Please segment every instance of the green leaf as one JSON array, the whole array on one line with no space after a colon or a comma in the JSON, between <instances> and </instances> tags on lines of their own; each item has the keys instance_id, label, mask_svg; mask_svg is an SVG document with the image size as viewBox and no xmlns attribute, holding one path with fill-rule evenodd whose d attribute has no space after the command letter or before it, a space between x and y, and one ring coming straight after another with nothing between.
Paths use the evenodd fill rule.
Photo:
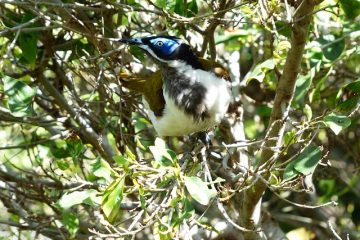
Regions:
<instances>
[{"instance_id":1,"label":"green leaf","mask_svg":"<svg viewBox=\"0 0 360 240\"><path fill-rule=\"evenodd\" d=\"M114 160L119 167L124 167L122 168L127 169L127 167L128 167L130 163L129 159L128 159L121 155L117 155L113 157Z\"/></svg>"},{"instance_id":2,"label":"green leaf","mask_svg":"<svg viewBox=\"0 0 360 240\"><path fill-rule=\"evenodd\" d=\"M359 103L360 101L360 95L355 95L344 101L338 104L336 107L337 110L345 112L349 112L353 110Z\"/></svg>"},{"instance_id":3,"label":"green leaf","mask_svg":"<svg viewBox=\"0 0 360 240\"><path fill-rule=\"evenodd\" d=\"M333 35L324 35L326 36L322 36L318 41L322 46L322 50L324 55L328 60L333 61L337 59L341 54L345 48L345 39L340 37L340 39L335 39L335 36Z\"/></svg>"},{"instance_id":4,"label":"green leaf","mask_svg":"<svg viewBox=\"0 0 360 240\"><path fill-rule=\"evenodd\" d=\"M166 8L167 4L167 0L156 0L155 5L161 8Z\"/></svg>"},{"instance_id":5,"label":"green leaf","mask_svg":"<svg viewBox=\"0 0 360 240\"><path fill-rule=\"evenodd\" d=\"M136 157L135 155L127 145L125 151L127 156L130 162L131 161L136 161Z\"/></svg>"},{"instance_id":6,"label":"green leaf","mask_svg":"<svg viewBox=\"0 0 360 240\"><path fill-rule=\"evenodd\" d=\"M265 77L267 72L275 68L275 63L274 59L271 58L257 65L254 69L255 70L250 71L245 77L246 81L247 85L251 80L255 79L261 82L263 81Z\"/></svg>"},{"instance_id":7,"label":"green leaf","mask_svg":"<svg viewBox=\"0 0 360 240\"><path fill-rule=\"evenodd\" d=\"M32 32L30 33L20 33L19 38L19 46L21 49L23 58L30 64L34 66L36 61L37 53L38 49L37 45L38 37L38 33L36 32ZM36 16L33 12L29 11L25 11L24 15L22 15L22 19L21 21L22 23L26 23L35 18ZM42 25L38 22L36 22L31 24L27 27L39 27Z\"/></svg>"},{"instance_id":8,"label":"green leaf","mask_svg":"<svg viewBox=\"0 0 360 240\"><path fill-rule=\"evenodd\" d=\"M258 130L258 126L254 119L249 118L244 121L244 126L246 137L249 139L253 139L257 137L259 129Z\"/></svg>"},{"instance_id":9,"label":"green leaf","mask_svg":"<svg viewBox=\"0 0 360 240\"><path fill-rule=\"evenodd\" d=\"M130 53L140 60L142 62L146 60L145 54L144 51L142 51L139 47L135 46L130 46L129 49Z\"/></svg>"},{"instance_id":10,"label":"green leaf","mask_svg":"<svg viewBox=\"0 0 360 240\"><path fill-rule=\"evenodd\" d=\"M225 32L224 35L219 35L215 37L215 42L216 44L227 43L227 45L230 41L237 40L240 38L248 37L249 35L249 30L239 29L233 32ZM238 42L237 45L239 46Z\"/></svg>"},{"instance_id":11,"label":"green leaf","mask_svg":"<svg viewBox=\"0 0 360 240\"><path fill-rule=\"evenodd\" d=\"M313 80L316 84L315 89L309 94L309 98L310 102L313 102L321 99L320 93L323 88L325 88L325 82L328 78L328 77L332 70L332 67L323 69L321 70L320 68L321 62L317 62L319 63L311 70L315 69Z\"/></svg>"},{"instance_id":12,"label":"green leaf","mask_svg":"<svg viewBox=\"0 0 360 240\"><path fill-rule=\"evenodd\" d=\"M66 228L73 237L74 237L76 232L78 231L79 227L79 220L75 214L69 211L64 211L62 215L62 222L66 227Z\"/></svg>"},{"instance_id":13,"label":"green leaf","mask_svg":"<svg viewBox=\"0 0 360 240\"><path fill-rule=\"evenodd\" d=\"M174 164L174 160L176 160L176 154L171 150L166 148L165 142L161 139L160 138L156 138L155 142L155 146L150 146L149 148L153 155L156 162L157 162L162 166L166 166L164 167L171 166Z\"/></svg>"},{"instance_id":14,"label":"green leaf","mask_svg":"<svg viewBox=\"0 0 360 240\"><path fill-rule=\"evenodd\" d=\"M308 121L310 121L312 118L312 111L311 107L307 104L305 104L304 111L304 112L306 116Z\"/></svg>"},{"instance_id":15,"label":"green leaf","mask_svg":"<svg viewBox=\"0 0 360 240\"><path fill-rule=\"evenodd\" d=\"M342 88L340 89L338 93L337 100L339 102L337 106L336 105L337 110L341 111L348 112L352 111L357 105L360 101L360 79L357 80L346 85ZM345 100L342 99L346 98L345 99Z\"/></svg>"},{"instance_id":16,"label":"green leaf","mask_svg":"<svg viewBox=\"0 0 360 240\"><path fill-rule=\"evenodd\" d=\"M292 131L287 131L284 136L284 142L286 146L287 146L296 142L295 133L296 135L296 130L294 129L290 130Z\"/></svg>"},{"instance_id":17,"label":"green leaf","mask_svg":"<svg viewBox=\"0 0 360 240\"><path fill-rule=\"evenodd\" d=\"M62 159L58 159L57 158L56 163L60 170L64 170L63 171L69 168L70 166L68 162L66 160Z\"/></svg>"},{"instance_id":18,"label":"green leaf","mask_svg":"<svg viewBox=\"0 0 360 240\"><path fill-rule=\"evenodd\" d=\"M293 178L299 175L308 175L314 172L315 169L317 165L321 158L321 150L319 146L309 146L301 153L300 153L298 157L287 165L284 171L283 178L284 180L288 180Z\"/></svg>"},{"instance_id":19,"label":"green leaf","mask_svg":"<svg viewBox=\"0 0 360 240\"><path fill-rule=\"evenodd\" d=\"M357 79L357 80L348 84L343 88L346 90L348 90L358 94L360 94L360 79Z\"/></svg>"},{"instance_id":20,"label":"green leaf","mask_svg":"<svg viewBox=\"0 0 360 240\"><path fill-rule=\"evenodd\" d=\"M205 205L209 204L211 198L215 197L217 193L213 190L208 188L207 183L201 180L200 178L194 176L192 177L184 177L185 183L186 188L193 199L200 203L200 204Z\"/></svg>"},{"instance_id":21,"label":"green leaf","mask_svg":"<svg viewBox=\"0 0 360 240\"><path fill-rule=\"evenodd\" d=\"M341 8L345 13L346 16L351 19L355 19L360 13L360 0L340 0L339 3Z\"/></svg>"},{"instance_id":22,"label":"green leaf","mask_svg":"<svg viewBox=\"0 0 360 240\"><path fill-rule=\"evenodd\" d=\"M113 181L104 192L102 200L102 209L107 219L110 223L113 223L117 218L119 216L121 203L123 199L123 194L125 178L125 174L123 176Z\"/></svg>"},{"instance_id":23,"label":"green leaf","mask_svg":"<svg viewBox=\"0 0 360 240\"><path fill-rule=\"evenodd\" d=\"M56 205L63 209L68 209L73 206L76 205L84 203L92 206L96 206L100 204L101 202L101 198L97 196L98 192L97 191L93 189L89 189L89 190L80 191L76 191L69 193L64 194L59 200Z\"/></svg>"},{"instance_id":24,"label":"green leaf","mask_svg":"<svg viewBox=\"0 0 360 240\"><path fill-rule=\"evenodd\" d=\"M96 177L103 178L105 179L107 183L109 183L113 181L113 180L112 176L116 175L116 174L109 164L104 160L100 158L98 158L96 162L92 165L93 169L93 173Z\"/></svg>"},{"instance_id":25,"label":"green leaf","mask_svg":"<svg viewBox=\"0 0 360 240\"><path fill-rule=\"evenodd\" d=\"M337 135L344 129L351 125L351 121L350 118L346 117L347 116L340 115L336 113L330 113L330 114L324 117L324 121L327 126Z\"/></svg>"},{"instance_id":26,"label":"green leaf","mask_svg":"<svg viewBox=\"0 0 360 240\"><path fill-rule=\"evenodd\" d=\"M318 185L319 190L322 192L320 199L320 202L324 203L330 201L331 201L331 197L334 195L339 196L338 194L338 190L336 186L338 186L338 182L334 179L321 179Z\"/></svg>"},{"instance_id":27,"label":"green leaf","mask_svg":"<svg viewBox=\"0 0 360 240\"><path fill-rule=\"evenodd\" d=\"M146 210L146 206L145 203L146 205L145 198L145 191L143 187L141 186L140 185L138 192L139 192L139 196L141 207L142 209Z\"/></svg>"},{"instance_id":28,"label":"green leaf","mask_svg":"<svg viewBox=\"0 0 360 240\"><path fill-rule=\"evenodd\" d=\"M266 105L258 105L260 106L256 107L256 114L257 114L261 117L269 117L271 114L272 110L273 109Z\"/></svg>"},{"instance_id":29,"label":"green leaf","mask_svg":"<svg viewBox=\"0 0 360 240\"><path fill-rule=\"evenodd\" d=\"M78 136L74 136L76 137L69 138L66 140L67 148L70 154L75 165L78 165L78 157L83 154L86 148L85 147L81 140Z\"/></svg>"},{"instance_id":30,"label":"green leaf","mask_svg":"<svg viewBox=\"0 0 360 240\"><path fill-rule=\"evenodd\" d=\"M307 74L309 75L299 77L296 82L296 87L293 101L299 104L300 104L303 102L304 98L310 87L312 80L311 74Z\"/></svg>"},{"instance_id":31,"label":"green leaf","mask_svg":"<svg viewBox=\"0 0 360 240\"><path fill-rule=\"evenodd\" d=\"M289 22L281 21L276 21L275 24L277 30L279 34L280 34L288 38L292 37L291 36L292 31L291 28L291 24L287 23Z\"/></svg>"},{"instance_id":32,"label":"green leaf","mask_svg":"<svg viewBox=\"0 0 360 240\"><path fill-rule=\"evenodd\" d=\"M61 159L66 158L71 156L67 148L67 144L65 140L59 139L54 140L56 141L51 141L43 143L44 146L48 147L51 153L54 157L54 158Z\"/></svg>"},{"instance_id":33,"label":"green leaf","mask_svg":"<svg viewBox=\"0 0 360 240\"><path fill-rule=\"evenodd\" d=\"M188 17L192 17L196 15L198 12L198 6L196 0L191 0L193 1L189 2L187 7L188 9L187 8L188 13L187 15Z\"/></svg>"},{"instance_id":34,"label":"green leaf","mask_svg":"<svg viewBox=\"0 0 360 240\"><path fill-rule=\"evenodd\" d=\"M183 207L182 207L181 211L177 217L175 217L173 223L172 221L172 226L176 226L181 224L185 219L189 219L194 215L195 211L191 203L188 199L184 198L182 202L183 203ZM176 204L173 206L176 207Z\"/></svg>"},{"instance_id":35,"label":"green leaf","mask_svg":"<svg viewBox=\"0 0 360 240\"><path fill-rule=\"evenodd\" d=\"M31 115L32 111L32 109L31 105L33 101L33 99L36 93L36 91L29 86L23 82L15 79L8 76L3 77L4 87L5 96L6 94L8 97L8 105L10 110L14 115L19 116L27 116Z\"/></svg>"},{"instance_id":36,"label":"green leaf","mask_svg":"<svg viewBox=\"0 0 360 240\"><path fill-rule=\"evenodd\" d=\"M175 1L174 12L176 13L183 16L185 15L185 4L184 0L175 0L176 2Z\"/></svg>"},{"instance_id":37,"label":"green leaf","mask_svg":"<svg viewBox=\"0 0 360 240\"><path fill-rule=\"evenodd\" d=\"M27 61L29 64L34 65L36 60L37 52L37 44L38 38L37 34L33 33L21 33L19 37L19 47L21 48L23 56Z\"/></svg>"}]
</instances>

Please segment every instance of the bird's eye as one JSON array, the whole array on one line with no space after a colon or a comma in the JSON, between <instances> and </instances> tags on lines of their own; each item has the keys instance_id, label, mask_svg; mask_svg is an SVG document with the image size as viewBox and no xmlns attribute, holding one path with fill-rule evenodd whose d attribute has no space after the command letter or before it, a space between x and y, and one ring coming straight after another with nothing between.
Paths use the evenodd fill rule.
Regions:
<instances>
[{"instance_id":1,"label":"bird's eye","mask_svg":"<svg viewBox=\"0 0 360 240\"><path fill-rule=\"evenodd\" d=\"M160 47L163 46L163 42L161 41L159 41L155 44Z\"/></svg>"}]
</instances>

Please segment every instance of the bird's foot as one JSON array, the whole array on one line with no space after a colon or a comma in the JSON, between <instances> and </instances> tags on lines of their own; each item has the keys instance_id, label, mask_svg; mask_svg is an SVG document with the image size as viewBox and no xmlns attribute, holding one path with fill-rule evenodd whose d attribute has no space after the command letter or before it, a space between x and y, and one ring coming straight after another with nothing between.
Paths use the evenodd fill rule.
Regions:
<instances>
[{"instance_id":1,"label":"bird's foot","mask_svg":"<svg viewBox=\"0 0 360 240\"><path fill-rule=\"evenodd\" d=\"M200 132L198 132L191 135L190 137L190 141L193 146L200 140L205 146L208 151L212 145L212 141L211 143L212 138L210 134L204 131Z\"/></svg>"}]
</instances>

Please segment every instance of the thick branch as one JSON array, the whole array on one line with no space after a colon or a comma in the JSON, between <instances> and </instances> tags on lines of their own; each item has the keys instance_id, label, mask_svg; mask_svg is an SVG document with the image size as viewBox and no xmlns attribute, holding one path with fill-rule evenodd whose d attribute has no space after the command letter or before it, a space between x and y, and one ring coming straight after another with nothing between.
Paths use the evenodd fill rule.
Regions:
<instances>
[{"instance_id":1,"label":"thick branch","mask_svg":"<svg viewBox=\"0 0 360 240\"><path fill-rule=\"evenodd\" d=\"M272 111L267 137L272 138L277 138L277 140L268 141L262 153L260 164L264 164L271 158L276 158L275 153L270 147L281 146L284 129L284 122L288 115L289 108L294 94L296 81L300 67L301 61L308 35L308 30L310 22L312 18L312 13L315 6L321 2L321 0L304 0L300 5L293 18L293 23L291 41L291 47L288 53L283 73L279 81ZM246 192L242 201L242 215L240 218L244 227L250 229L255 229L258 223L256 219L253 218L255 214L259 209L262 195L266 189L266 182L258 180L254 187L250 189ZM245 234L245 239L261 239L261 234L257 232L254 232L249 234ZM264 176L266 180L269 176L269 172Z\"/></svg>"}]
</instances>

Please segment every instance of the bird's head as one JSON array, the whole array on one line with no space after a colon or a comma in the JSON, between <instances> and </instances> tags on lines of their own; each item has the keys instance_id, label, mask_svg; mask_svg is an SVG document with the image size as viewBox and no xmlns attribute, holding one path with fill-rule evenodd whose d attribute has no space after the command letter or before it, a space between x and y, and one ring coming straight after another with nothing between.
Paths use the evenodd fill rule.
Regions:
<instances>
[{"instance_id":1,"label":"bird's head","mask_svg":"<svg viewBox=\"0 0 360 240\"><path fill-rule=\"evenodd\" d=\"M190 65L196 69L201 69L202 67L200 63L197 59L189 45L179 38L172 36L149 36L151 37L138 38L122 39L118 41L137 46L143 50L157 63L161 65L170 66L174 66L174 63L180 61Z\"/></svg>"}]
</instances>

